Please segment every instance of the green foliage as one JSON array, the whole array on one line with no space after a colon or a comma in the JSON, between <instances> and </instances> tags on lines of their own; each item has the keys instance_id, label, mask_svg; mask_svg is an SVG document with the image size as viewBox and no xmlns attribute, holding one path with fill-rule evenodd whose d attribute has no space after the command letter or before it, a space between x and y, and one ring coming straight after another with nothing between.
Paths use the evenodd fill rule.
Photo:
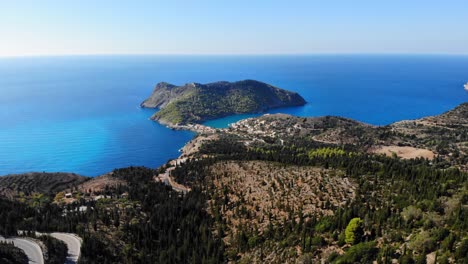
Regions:
<instances>
[{"instance_id":1,"label":"green foliage","mask_svg":"<svg viewBox=\"0 0 468 264\"><path fill-rule=\"evenodd\" d=\"M249 237L248 242L248 246L249 248L253 248L259 243L259 239L258 236L254 235L254 236Z\"/></svg>"},{"instance_id":2,"label":"green foliage","mask_svg":"<svg viewBox=\"0 0 468 264\"><path fill-rule=\"evenodd\" d=\"M153 117L158 119L159 120L173 124L179 124L184 122L184 119L189 119L189 113L186 113L179 110L187 106L182 103L183 102L175 102L173 103L168 105L164 108L158 111Z\"/></svg>"},{"instance_id":3,"label":"green foliage","mask_svg":"<svg viewBox=\"0 0 468 264\"><path fill-rule=\"evenodd\" d=\"M431 235L429 231L422 231L414 236L411 240L410 243L410 248L421 254L426 254L434 250L436 245L436 241Z\"/></svg>"},{"instance_id":4,"label":"green foliage","mask_svg":"<svg viewBox=\"0 0 468 264\"><path fill-rule=\"evenodd\" d=\"M181 263L185 261L199 263L220 263L224 261L224 244L213 233L213 220L206 210L206 195L196 188L186 195L182 195L164 184L153 180L155 170L139 167L130 167L113 171L113 177L125 180L128 184L107 189L103 192L111 198L95 200L81 200L75 204L71 204L61 208L54 204L48 195L30 197L33 202L18 203L0 199L0 231L2 235L9 234L15 235L17 230L60 231L78 233L84 240L80 263ZM63 259L66 245L48 236L41 238L49 249L49 263L64 263ZM73 209L80 205L84 205L93 208L83 212L71 210L65 214L63 209ZM118 198L123 193L128 193L128 198Z\"/></svg>"},{"instance_id":5,"label":"green foliage","mask_svg":"<svg viewBox=\"0 0 468 264\"><path fill-rule=\"evenodd\" d=\"M333 216L321 216L308 223L304 223L298 230L309 230L305 238L299 232L297 237L302 237L295 243L303 247L305 252L313 252L319 248L312 245L312 238L319 236L334 240L339 246L345 243L345 229L352 218L362 218L362 227L367 231L365 236L360 235L362 242L379 238L389 243L403 243L406 237L423 227L429 232L429 240L418 239L414 245L423 250L444 248L449 257L454 258L456 248L460 243L462 237L468 235L468 208L460 205L464 201L463 189L468 179L468 174L455 168L439 169L439 160L430 162L423 159L403 160L357 152L352 146L334 147L305 138L293 137L284 139L284 144L268 143L259 143L251 145L247 149L243 146L236 147L237 139L225 136L218 141L211 142L202 146L202 153L217 157L208 161L189 162L177 170L176 179L182 182L188 178L192 182L208 182L210 171L205 169L218 160L264 160L277 163L310 166L316 166L341 170L358 185L355 201L335 210ZM271 228L276 235L263 237L268 241L286 237L286 226L293 223L285 223ZM408 249L406 254L401 257L402 262L412 263L415 259L409 252L413 249ZM333 154L329 155L324 153L343 153L338 150L344 150L349 155ZM339 231L340 235L332 236L334 231ZM291 244L284 242L282 246L287 247ZM272 230L265 233L271 234ZM393 258L401 258L397 255ZM309 156L310 152L315 154Z\"/></svg>"},{"instance_id":6,"label":"green foliage","mask_svg":"<svg viewBox=\"0 0 468 264\"><path fill-rule=\"evenodd\" d=\"M456 236L452 233L450 233L441 243L441 249L444 251L453 251L453 247L456 240Z\"/></svg>"},{"instance_id":7,"label":"green foliage","mask_svg":"<svg viewBox=\"0 0 468 264\"><path fill-rule=\"evenodd\" d=\"M345 230L345 242L349 244L355 244L359 242L363 234L362 227L363 221L359 218L352 218Z\"/></svg>"},{"instance_id":8,"label":"green foliage","mask_svg":"<svg viewBox=\"0 0 468 264\"><path fill-rule=\"evenodd\" d=\"M345 264L350 263L348 264L359 263L371 263L376 257L379 251L376 247L376 243L372 241L373 242L360 243L353 246L347 250L345 254L336 259L331 263L341 264Z\"/></svg>"},{"instance_id":9,"label":"green foliage","mask_svg":"<svg viewBox=\"0 0 468 264\"><path fill-rule=\"evenodd\" d=\"M467 261L468 261L468 238L464 238L466 239L463 239L459 246L457 248L455 254L455 256L457 260L461 260L463 259Z\"/></svg>"},{"instance_id":10,"label":"green foliage","mask_svg":"<svg viewBox=\"0 0 468 264\"><path fill-rule=\"evenodd\" d=\"M35 215L35 210L29 207L22 203L6 200L0 197L0 234L8 236L11 235L16 235L22 221L25 218L31 217Z\"/></svg>"},{"instance_id":11,"label":"green foliage","mask_svg":"<svg viewBox=\"0 0 468 264\"><path fill-rule=\"evenodd\" d=\"M28 262L28 258L25 254L24 251L16 247L12 244L3 242L0 242L0 263L5 264L27 264Z\"/></svg>"},{"instance_id":12,"label":"green foliage","mask_svg":"<svg viewBox=\"0 0 468 264\"><path fill-rule=\"evenodd\" d=\"M104 263L102 264L118 263L122 261L122 257L118 257L118 252L115 252L115 248L111 246L109 242L103 237L95 234L91 234L84 237L83 242L81 248L81 254L78 264L97 264Z\"/></svg>"},{"instance_id":13,"label":"green foliage","mask_svg":"<svg viewBox=\"0 0 468 264\"><path fill-rule=\"evenodd\" d=\"M47 257L46 262L49 264L59 264L66 263L66 259L68 254L68 248L66 244L65 243L50 236L40 236L39 238L43 243L47 249Z\"/></svg>"},{"instance_id":14,"label":"green foliage","mask_svg":"<svg viewBox=\"0 0 468 264\"><path fill-rule=\"evenodd\" d=\"M343 156L347 154L349 155L353 155L353 153L352 152L348 153L344 150L340 148L333 148L327 147L325 148L320 148L311 150L308 154L309 158L313 159L316 158L329 158L333 156Z\"/></svg>"},{"instance_id":15,"label":"green foliage","mask_svg":"<svg viewBox=\"0 0 468 264\"><path fill-rule=\"evenodd\" d=\"M332 228L333 230L333 222L331 218L329 217L322 217L319 221L315 226L315 231L317 231L319 233L323 233L331 230Z\"/></svg>"},{"instance_id":16,"label":"green foliage","mask_svg":"<svg viewBox=\"0 0 468 264\"><path fill-rule=\"evenodd\" d=\"M455 259L460 263L466 262L468 221L467 194L468 173L450 167L440 158L430 162L423 159L404 160L372 155L358 150L356 146L343 145L338 147L295 136L284 138L284 144L275 143L275 138L264 138L265 143L254 143L248 146L239 141L240 136L220 134L218 140L203 144L200 153L211 157L203 160L193 159L179 165L171 172L176 181L191 186L193 191L185 195L176 192L164 185L153 181L156 170L134 167L115 170L113 176L127 181L128 185L104 190L113 198L103 199L98 202L82 201L77 202L95 209L84 212L70 212L64 216L62 208L52 203L50 197L36 195L22 203L0 200L0 227L0 231L6 234L14 234L17 229L32 230L77 232L84 238L82 263L164 263L168 262L215 263L255 260L241 257L250 253L266 256L267 250L276 250L281 257L293 259L297 256L290 251L301 247L307 261L318 257L323 248L329 245L337 245L346 250L345 241L352 245L342 257L334 253L328 260L333 263L370 263L375 260L387 263L390 258L399 259L400 263L411 263L424 260L420 257L426 252L439 251L438 261L445 264L450 259ZM333 172L337 171L356 186L355 199L332 209L333 215L311 214L297 218L292 208L290 217L269 223L264 232L258 232L259 227L246 225L234 231L225 251L223 240L228 232L231 224L223 218L223 208L241 205L244 216L252 213L242 200L233 200L228 192L216 198L208 186L214 186L210 166L223 160L259 160L272 162L286 166L290 164L328 168ZM125 192L129 194L126 199L114 198ZM375 243L362 241L379 241L380 252L376 247ZM404 239L412 234L409 244ZM356 129L353 133L359 136L360 130ZM214 199L214 205L206 205ZM402 252L394 249L403 247Z\"/></svg>"},{"instance_id":17,"label":"green foliage","mask_svg":"<svg viewBox=\"0 0 468 264\"><path fill-rule=\"evenodd\" d=\"M146 217L140 222L126 222L116 225L116 218L108 224L121 229L126 234L122 239L128 246L124 252L109 252L111 258L120 256L129 263L180 263L188 260L200 263L213 263L222 262L224 258L224 249L222 241L216 238L212 232L213 219L205 210L207 197L197 188L185 195L181 195L164 184L153 182L155 171L144 167L132 167L114 170L113 176L127 181L127 186L122 187L119 191L128 193L128 200L137 201ZM94 249L94 238L84 238L91 244L83 254L90 257L97 253ZM109 241L103 238L98 238L101 242L96 246L102 248L109 248ZM114 215L118 216L119 211L114 209ZM117 218L122 222L122 216Z\"/></svg>"},{"instance_id":18,"label":"green foliage","mask_svg":"<svg viewBox=\"0 0 468 264\"><path fill-rule=\"evenodd\" d=\"M409 205L411 206L405 207L401 213L401 215L408 225L414 221L420 220L422 216L422 210L413 205Z\"/></svg>"},{"instance_id":19,"label":"green foliage","mask_svg":"<svg viewBox=\"0 0 468 264\"><path fill-rule=\"evenodd\" d=\"M267 84L255 81L248 80L232 83L215 83L207 85L185 86L177 89L184 89L180 94L153 116L154 119L174 124L197 123L234 114L251 113L255 113L262 112L273 107L301 105L305 103L304 99L297 94L269 86Z\"/></svg>"}]
</instances>

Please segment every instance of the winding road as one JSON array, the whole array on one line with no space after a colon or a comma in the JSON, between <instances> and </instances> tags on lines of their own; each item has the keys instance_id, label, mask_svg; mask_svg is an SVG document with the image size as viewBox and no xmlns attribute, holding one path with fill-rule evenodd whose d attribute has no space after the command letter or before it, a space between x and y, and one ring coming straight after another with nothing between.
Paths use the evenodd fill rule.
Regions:
<instances>
[{"instance_id":1,"label":"winding road","mask_svg":"<svg viewBox=\"0 0 468 264\"><path fill-rule=\"evenodd\" d=\"M75 264L77 263L81 253L81 249L82 239L75 234L69 233L61 233L57 232L51 233L47 233L35 232L35 236L48 235L64 242L67 246L68 250L67 258L65 264ZM33 253L29 248L28 252L22 247L20 247L15 241L15 246L24 250L26 254L30 260L30 263L43 263L42 250L40 252L41 260L42 262L37 261L38 257L28 253L29 252ZM6 241L23 240L33 243L27 238L18 238L6 239L0 236L0 242L2 238ZM26 233L20 230L17 232L21 235ZM36 260L36 262L31 262L31 259ZM35 243L39 248L40 251L40 247Z\"/></svg>"},{"instance_id":2,"label":"winding road","mask_svg":"<svg viewBox=\"0 0 468 264\"><path fill-rule=\"evenodd\" d=\"M35 242L34 241L27 238L20 238L16 237L10 238L7 239L1 236L0 237L0 241L13 242L15 246L23 250L27 256L30 264L44 264L44 262L42 250L40 246Z\"/></svg>"},{"instance_id":3,"label":"winding road","mask_svg":"<svg viewBox=\"0 0 468 264\"><path fill-rule=\"evenodd\" d=\"M73 264L77 263L81 252L81 245L82 241L81 238L76 235L68 233L50 233L49 235L59 240L63 241L67 245L68 249L68 253L67 260L64 264Z\"/></svg>"},{"instance_id":4,"label":"winding road","mask_svg":"<svg viewBox=\"0 0 468 264\"><path fill-rule=\"evenodd\" d=\"M191 190L190 188L178 183L174 181L173 180L170 175L172 170L176 169L176 164L181 164L185 162L186 162L187 158L178 158L170 161L170 164L174 167L170 167L165 170L165 172L155 176L155 178L169 186L171 186L175 191L184 193L185 194Z\"/></svg>"}]
</instances>

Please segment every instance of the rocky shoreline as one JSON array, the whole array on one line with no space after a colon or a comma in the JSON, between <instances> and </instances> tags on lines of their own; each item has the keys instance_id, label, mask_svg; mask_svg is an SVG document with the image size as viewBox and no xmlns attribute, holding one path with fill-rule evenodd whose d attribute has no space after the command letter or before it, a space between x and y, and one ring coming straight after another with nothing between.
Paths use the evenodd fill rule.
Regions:
<instances>
[{"instance_id":1,"label":"rocky shoreline","mask_svg":"<svg viewBox=\"0 0 468 264\"><path fill-rule=\"evenodd\" d=\"M176 124L164 123L160 123L168 128L175 130L186 130L194 132L198 134L214 133L218 130L217 129L207 126L200 124Z\"/></svg>"}]
</instances>

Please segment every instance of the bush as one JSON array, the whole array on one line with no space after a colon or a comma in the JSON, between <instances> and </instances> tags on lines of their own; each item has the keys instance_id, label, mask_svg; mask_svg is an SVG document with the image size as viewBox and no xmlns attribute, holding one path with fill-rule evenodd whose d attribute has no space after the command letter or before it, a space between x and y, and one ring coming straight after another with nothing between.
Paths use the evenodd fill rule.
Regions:
<instances>
[{"instance_id":1,"label":"bush","mask_svg":"<svg viewBox=\"0 0 468 264\"><path fill-rule=\"evenodd\" d=\"M450 253L453 249L454 244L456 240L456 236L452 233L450 233L441 243L440 248L445 251L450 251Z\"/></svg>"},{"instance_id":2,"label":"bush","mask_svg":"<svg viewBox=\"0 0 468 264\"><path fill-rule=\"evenodd\" d=\"M401 215L407 224L411 224L414 221L420 220L422 216L422 210L412 205L411 205L407 207L402 210Z\"/></svg>"},{"instance_id":3,"label":"bush","mask_svg":"<svg viewBox=\"0 0 468 264\"><path fill-rule=\"evenodd\" d=\"M345 230L345 242L349 244L355 244L359 242L363 234L362 223L363 223L361 219L359 218L354 218L352 219L351 219L348 225Z\"/></svg>"},{"instance_id":4,"label":"bush","mask_svg":"<svg viewBox=\"0 0 468 264\"><path fill-rule=\"evenodd\" d=\"M436 245L436 241L435 240L428 231L423 231L414 236L414 237L410 242L410 248L414 250L421 254L425 254L435 250Z\"/></svg>"},{"instance_id":5,"label":"bush","mask_svg":"<svg viewBox=\"0 0 468 264\"><path fill-rule=\"evenodd\" d=\"M360 243L353 246L343 255L336 259L333 263L341 264L352 263L371 263L376 257L378 253L378 249L376 248L376 244L373 240L372 242Z\"/></svg>"}]
</instances>

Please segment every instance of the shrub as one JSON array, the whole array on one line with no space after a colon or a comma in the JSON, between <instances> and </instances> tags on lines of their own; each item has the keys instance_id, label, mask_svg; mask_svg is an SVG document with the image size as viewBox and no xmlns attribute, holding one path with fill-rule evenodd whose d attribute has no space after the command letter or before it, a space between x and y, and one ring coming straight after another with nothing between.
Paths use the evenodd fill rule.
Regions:
<instances>
[{"instance_id":1,"label":"shrub","mask_svg":"<svg viewBox=\"0 0 468 264\"><path fill-rule=\"evenodd\" d=\"M359 218L355 218L351 219L348 225L345 230L345 242L352 245L358 243L363 235L363 231L362 227L363 221Z\"/></svg>"},{"instance_id":2,"label":"shrub","mask_svg":"<svg viewBox=\"0 0 468 264\"><path fill-rule=\"evenodd\" d=\"M374 246L376 245L374 241L371 242L360 243L353 246L343 255L336 259L333 263L341 264L352 263L371 263L376 257L378 253L378 249Z\"/></svg>"},{"instance_id":3,"label":"shrub","mask_svg":"<svg viewBox=\"0 0 468 264\"><path fill-rule=\"evenodd\" d=\"M436 242L435 240L428 231L423 231L414 236L414 237L410 242L410 247L421 254L424 254L430 252L434 250L436 246Z\"/></svg>"}]
</instances>

